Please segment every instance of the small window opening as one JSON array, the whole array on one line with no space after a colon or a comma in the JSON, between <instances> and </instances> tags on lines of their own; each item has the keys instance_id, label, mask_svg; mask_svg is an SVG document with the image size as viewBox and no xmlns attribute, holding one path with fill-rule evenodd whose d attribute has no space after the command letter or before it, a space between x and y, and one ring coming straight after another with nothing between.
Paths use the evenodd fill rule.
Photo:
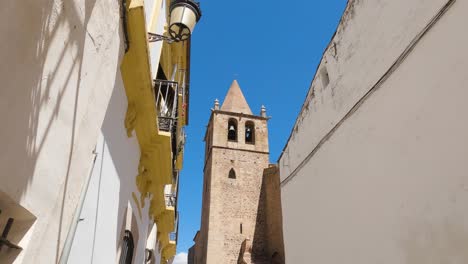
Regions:
<instances>
[{"instance_id":1,"label":"small window opening","mask_svg":"<svg viewBox=\"0 0 468 264\"><path fill-rule=\"evenodd\" d=\"M232 179L236 179L236 174L233 168L231 168L229 172L229 174L228 178Z\"/></svg>"},{"instance_id":2,"label":"small window opening","mask_svg":"<svg viewBox=\"0 0 468 264\"><path fill-rule=\"evenodd\" d=\"M320 76L322 83L323 88L326 88L328 85L330 81L328 72L325 66L324 65L320 71Z\"/></svg>"},{"instance_id":3,"label":"small window opening","mask_svg":"<svg viewBox=\"0 0 468 264\"><path fill-rule=\"evenodd\" d=\"M245 127L245 142L250 144L254 144L255 142L255 130L254 123L251 121L247 121Z\"/></svg>"},{"instance_id":4,"label":"small window opening","mask_svg":"<svg viewBox=\"0 0 468 264\"><path fill-rule=\"evenodd\" d=\"M240 234L244 233L243 232L243 226L241 222L240 224Z\"/></svg>"},{"instance_id":5,"label":"small window opening","mask_svg":"<svg viewBox=\"0 0 468 264\"><path fill-rule=\"evenodd\" d=\"M228 124L228 140L231 141L237 141L237 120L233 119L229 119Z\"/></svg>"}]
</instances>

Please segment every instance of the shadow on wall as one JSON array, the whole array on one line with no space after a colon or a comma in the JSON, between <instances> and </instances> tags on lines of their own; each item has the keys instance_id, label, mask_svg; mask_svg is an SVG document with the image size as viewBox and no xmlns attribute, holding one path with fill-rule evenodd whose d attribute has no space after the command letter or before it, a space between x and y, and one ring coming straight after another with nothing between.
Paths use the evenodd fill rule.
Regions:
<instances>
[{"instance_id":1,"label":"shadow on wall","mask_svg":"<svg viewBox=\"0 0 468 264\"><path fill-rule=\"evenodd\" d=\"M120 185L118 196L119 202L118 206L119 210L118 212L117 227L115 234L117 234L117 240L115 246L117 251L124 233L125 221L125 214L128 203L132 204L132 191L136 189L136 178L140 155L139 145L135 134L128 139L126 130L124 126L124 121L127 108L127 101L122 79L121 80L120 71L116 75L115 86L113 91L111 97L102 126L102 133L115 169ZM133 208L135 214L137 209Z\"/></svg>"},{"instance_id":2,"label":"shadow on wall","mask_svg":"<svg viewBox=\"0 0 468 264\"><path fill-rule=\"evenodd\" d=\"M57 241L63 239L67 231L62 229L64 208L64 201L67 196L67 188L73 156L77 124L81 121L77 115L78 108L83 109L86 105L79 105L80 91L84 51L86 38L95 41L86 29L97 0L83 0L76 4L72 1L30 0L28 1L6 1L0 10L3 22L0 26L2 51L0 51L1 66L0 71L3 83L0 93L0 112L4 114L4 124L0 132L4 151L0 158L0 164L4 173L1 177L1 187L14 201L19 202L25 195L30 187L35 174L45 175L61 180L43 186L58 187L50 192L55 195L60 188L64 190L58 195L60 200L56 206L60 213L59 225L50 227L57 230ZM49 157L65 156L66 164L58 163L65 166L64 173L56 168L37 167L40 160ZM66 145L50 146L56 142L67 141ZM58 133L54 131L58 124L65 128ZM56 259L59 258L59 243L57 242ZM48 164L56 161L48 160ZM36 240L36 245L41 242Z\"/></svg>"}]
</instances>

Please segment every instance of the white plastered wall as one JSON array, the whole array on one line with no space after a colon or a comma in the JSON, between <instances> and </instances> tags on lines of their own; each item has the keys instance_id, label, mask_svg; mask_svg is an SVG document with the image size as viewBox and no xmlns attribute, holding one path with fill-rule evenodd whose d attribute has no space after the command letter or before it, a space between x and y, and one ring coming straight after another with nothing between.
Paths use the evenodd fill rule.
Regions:
<instances>
[{"instance_id":1,"label":"white plastered wall","mask_svg":"<svg viewBox=\"0 0 468 264\"><path fill-rule=\"evenodd\" d=\"M135 263L143 263L147 241L152 221L148 216L149 201L145 198L145 207L140 209L133 197L137 197L139 202L140 194L137 190L135 180L140 156L138 143L135 136L128 138L123 124L127 105L127 100L121 78L118 78L107 109L96 149L97 157L88 191L76 233L70 257L69 263L114 263L118 257L117 253L123 237L123 231L127 229L133 232L135 247L134 257ZM127 210L132 217L128 221ZM135 223L131 222L133 216Z\"/></svg>"},{"instance_id":2,"label":"white plastered wall","mask_svg":"<svg viewBox=\"0 0 468 264\"><path fill-rule=\"evenodd\" d=\"M286 263L467 263L468 230L466 205L468 201L468 123L463 121L468 113L466 99L468 95L466 70L468 66L468 54L464 51L468 43L468 37L462 33L467 22L468 1L457 1L431 29L394 73L338 128L296 172L295 176L284 181L312 150L320 139L329 131L386 70L410 41L429 21L446 1L393 1L389 2L371 1L357 1L354 17L348 21L346 29L337 33L337 59L333 58L334 50L329 50L324 54L331 84L324 89L317 78L312 85L315 89L315 96L309 98L309 111L303 110L285 152L279 162L281 167L283 222Z\"/></svg>"},{"instance_id":3,"label":"white plastered wall","mask_svg":"<svg viewBox=\"0 0 468 264\"><path fill-rule=\"evenodd\" d=\"M119 63L124 49L122 40L119 1L74 0L70 1L46 0L6 1L0 10L1 53L0 76L3 82L0 91L0 111L3 115L0 137L4 151L0 158L0 167L4 173L0 177L0 189L16 202L31 212L37 219L27 236L33 243L29 243L17 258L15 263L54 263L59 259L82 188L92 163L93 152L111 93L119 76Z\"/></svg>"}]
</instances>

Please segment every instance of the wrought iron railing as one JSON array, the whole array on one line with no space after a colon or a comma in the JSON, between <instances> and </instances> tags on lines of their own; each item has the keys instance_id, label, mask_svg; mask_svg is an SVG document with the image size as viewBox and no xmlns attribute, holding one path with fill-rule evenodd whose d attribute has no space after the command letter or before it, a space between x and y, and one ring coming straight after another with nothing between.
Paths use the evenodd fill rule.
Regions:
<instances>
[{"instance_id":1,"label":"wrought iron railing","mask_svg":"<svg viewBox=\"0 0 468 264\"><path fill-rule=\"evenodd\" d=\"M177 244L178 238L178 233L179 217L178 213L176 210L175 225L175 231L170 233L169 232L169 237L171 241L175 241Z\"/></svg>"},{"instance_id":2,"label":"wrought iron railing","mask_svg":"<svg viewBox=\"0 0 468 264\"><path fill-rule=\"evenodd\" d=\"M172 194L165 194L165 196L166 206L175 207L176 207L177 202L176 195L171 193Z\"/></svg>"},{"instance_id":3,"label":"wrought iron railing","mask_svg":"<svg viewBox=\"0 0 468 264\"><path fill-rule=\"evenodd\" d=\"M172 184L175 185L175 193L177 193L178 184L179 176L180 171L176 169L174 169L173 172L172 177L173 175L172 180Z\"/></svg>"},{"instance_id":4,"label":"wrought iron railing","mask_svg":"<svg viewBox=\"0 0 468 264\"><path fill-rule=\"evenodd\" d=\"M158 118L159 130L168 132L172 132L175 127L177 119L177 106L178 100L179 86L177 82L172 81L155 79L154 82L154 91L155 103L158 114Z\"/></svg>"},{"instance_id":5,"label":"wrought iron railing","mask_svg":"<svg viewBox=\"0 0 468 264\"><path fill-rule=\"evenodd\" d=\"M183 149L186 141L186 135L185 130L183 127L180 132L179 139L177 146L177 150L176 152L177 156Z\"/></svg>"},{"instance_id":6,"label":"wrought iron railing","mask_svg":"<svg viewBox=\"0 0 468 264\"><path fill-rule=\"evenodd\" d=\"M177 233L176 232L173 232L169 233L169 239L172 241L176 241L177 237Z\"/></svg>"}]
</instances>

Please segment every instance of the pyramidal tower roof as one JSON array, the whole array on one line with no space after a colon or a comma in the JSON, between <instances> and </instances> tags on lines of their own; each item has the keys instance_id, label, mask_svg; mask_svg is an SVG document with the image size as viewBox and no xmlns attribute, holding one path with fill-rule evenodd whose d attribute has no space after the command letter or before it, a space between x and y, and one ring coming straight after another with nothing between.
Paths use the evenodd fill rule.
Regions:
<instances>
[{"instance_id":1,"label":"pyramidal tower roof","mask_svg":"<svg viewBox=\"0 0 468 264\"><path fill-rule=\"evenodd\" d=\"M231 85L228 91L221 107L222 112L223 111L234 112L248 114L252 115L252 112L243 94L237 81L238 80L234 80Z\"/></svg>"}]
</instances>

